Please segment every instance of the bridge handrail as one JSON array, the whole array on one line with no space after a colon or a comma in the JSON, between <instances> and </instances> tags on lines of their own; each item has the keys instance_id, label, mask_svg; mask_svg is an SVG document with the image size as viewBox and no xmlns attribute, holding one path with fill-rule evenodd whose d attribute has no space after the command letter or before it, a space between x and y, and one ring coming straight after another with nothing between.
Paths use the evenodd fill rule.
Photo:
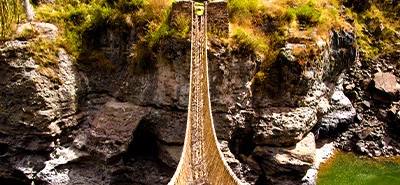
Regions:
<instances>
[{"instance_id":1,"label":"bridge handrail","mask_svg":"<svg viewBox=\"0 0 400 185\"><path fill-rule=\"evenodd\" d=\"M207 180L206 184L223 185L236 185L241 184L239 180L230 168L224 159L223 153L219 148L219 143L216 136L213 122L209 92L208 68L207 55L207 2L204 2L204 15L194 15L194 4L192 0L192 21L191 44L191 53L190 86L188 112L185 140L181 157L175 173L168 185L186 185L191 184L190 182L194 180L192 176L193 172L191 168L192 146L191 133L192 135L192 106L195 96L199 96L199 94L193 93L195 84L194 83L195 76L198 81L202 74L203 79L201 83L200 89L202 97L200 97L203 101L204 105L200 113L203 119L203 136L202 141L205 147L203 152L206 171L207 176ZM197 44L198 40L194 36L194 21L201 20L200 17L205 21L203 29L204 43ZM194 73L195 62L200 62L201 68L200 73ZM204 58L198 59L201 61L193 61L193 57L198 54ZM199 54L199 52L203 52L203 55ZM196 53L192 53L195 49Z\"/></svg>"}]
</instances>

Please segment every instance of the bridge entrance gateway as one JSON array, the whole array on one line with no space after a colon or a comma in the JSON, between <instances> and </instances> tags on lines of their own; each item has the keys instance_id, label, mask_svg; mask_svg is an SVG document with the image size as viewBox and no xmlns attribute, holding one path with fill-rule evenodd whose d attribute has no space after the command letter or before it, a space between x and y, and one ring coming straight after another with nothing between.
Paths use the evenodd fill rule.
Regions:
<instances>
[{"instance_id":1,"label":"bridge entrance gateway","mask_svg":"<svg viewBox=\"0 0 400 185\"><path fill-rule=\"evenodd\" d=\"M207 52L207 1L201 2L195 2L191 1L191 16L192 20L191 33L191 58L190 81L190 87L187 124L185 140L182 154L178 166L174 175L168 185L236 185L240 183L235 175L225 161L222 153L219 148L217 139L213 123L209 93L208 69Z\"/></svg>"}]
</instances>

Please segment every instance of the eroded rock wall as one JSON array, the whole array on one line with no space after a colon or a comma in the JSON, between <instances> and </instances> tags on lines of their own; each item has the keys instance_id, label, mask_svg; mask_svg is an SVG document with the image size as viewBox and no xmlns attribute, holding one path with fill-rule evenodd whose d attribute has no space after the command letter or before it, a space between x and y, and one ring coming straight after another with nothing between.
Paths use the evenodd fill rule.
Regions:
<instances>
[{"instance_id":1,"label":"eroded rock wall","mask_svg":"<svg viewBox=\"0 0 400 185\"><path fill-rule=\"evenodd\" d=\"M96 68L88 70L77 68L65 52L60 51L58 57L59 69L55 69L61 81L56 83L37 72L37 67L26 47L28 43L14 42L16 46L1 47L0 73L3 77L0 99L0 119L2 126L0 130L0 155L2 180L10 182L48 184L166 184L172 176L178 161L185 135L189 86L190 40L167 38L140 61L132 61L127 55L136 43L135 29L127 35L105 27L90 41L95 49L105 53L114 68ZM354 116L352 107L340 93L340 74L355 61L354 35L350 32L333 31L329 41L312 40L305 43L300 39L290 39L275 61L265 72L271 84L265 86L259 86L251 81L259 71L263 59L251 53L233 53L228 44L217 37L210 37L208 50L211 102L218 139L224 140L224 152L238 176L253 184L277 183L289 175L290 183L300 183L307 169L312 166L315 154L315 138L320 128L335 129L327 119L336 119L339 124L352 120ZM349 114L347 118L339 118L333 114L336 104ZM315 51L299 57L295 51L311 49ZM146 69L133 64L134 62L148 64Z\"/></svg>"},{"instance_id":2,"label":"eroded rock wall","mask_svg":"<svg viewBox=\"0 0 400 185\"><path fill-rule=\"evenodd\" d=\"M257 173L261 174L256 184L290 184L313 183L311 182L302 182L301 177L305 175L308 168L314 164L315 138L319 138L320 129L336 129L340 125L350 124L355 116L355 111L350 102L343 94L341 86L340 75L356 61L357 53L354 47L355 37L351 32L333 30L330 39L326 41L310 38L289 38L286 46L282 48L275 61L262 71L264 82L251 84L251 107L239 111L239 117L243 117L244 126L237 129L231 142L233 152L252 167ZM301 154L282 154L274 151L279 150L283 147L296 148L306 139L308 146L302 146ZM284 161L291 161L297 164L288 164ZM286 165L292 166L286 169ZM346 113L341 115L337 112ZM330 128L330 124L335 125Z\"/></svg>"}]
</instances>

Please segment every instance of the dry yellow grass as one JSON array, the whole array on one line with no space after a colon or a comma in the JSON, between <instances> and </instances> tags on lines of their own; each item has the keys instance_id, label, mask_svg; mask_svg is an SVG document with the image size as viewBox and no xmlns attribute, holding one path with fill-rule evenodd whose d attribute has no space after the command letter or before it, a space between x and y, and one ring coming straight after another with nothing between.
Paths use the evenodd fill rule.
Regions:
<instances>
[{"instance_id":1,"label":"dry yellow grass","mask_svg":"<svg viewBox=\"0 0 400 185\"><path fill-rule=\"evenodd\" d=\"M231 16L232 27L234 33L235 24L244 27L248 30L252 29L258 29L257 24L263 24L263 20L266 16L274 19L276 24L283 30L290 31L291 36L307 36L317 38L327 39L330 29L351 29L352 26L348 23L339 15L340 3L338 0L252 0L254 1L251 7L245 8L237 8L234 10L241 10L241 12L232 12L235 14ZM293 11L301 9L303 7L309 8L319 14L315 24L308 26L304 30L304 24L300 24ZM232 0L227 3L234 3L238 0ZM237 3L236 5L246 6L246 4L241 4ZM247 14L250 10L251 15ZM260 32L255 30L251 32ZM308 6L310 3L312 7ZM298 14L303 12L297 12Z\"/></svg>"},{"instance_id":2,"label":"dry yellow grass","mask_svg":"<svg viewBox=\"0 0 400 185\"><path fill-rule=\"evenodd\" d=\"M244 40L237 39L236 35L239 29L243 30L254 39L247 41L253 43L249 45L261 45L252 47L255 53L264 58L261 69L252 80L252 82L263 84L263 87L270 89L274 87L268 87L268 76L267 72L268 68L275 60L280 50L288 42L303 44L292 48L292 54L296 56L296 62L303 66L309 65L309 61L316 59L318 56L318 48L315 48L315 43L321 41L329 42L332 29L340 29L349 30L354 28L342 16L340 11L341 3L337 0L252 0L253 4L251 5L244 3L238 3L239 0L228 0L228 3L232 3L229 10L232 15L230 15L231 43L232 47L239 44ZM249 6L250 7L233 7L231 6ZM259 47L264 45L267 47ZM263 48L263 50L258 49Z\"/></svg>"}]
</instances>

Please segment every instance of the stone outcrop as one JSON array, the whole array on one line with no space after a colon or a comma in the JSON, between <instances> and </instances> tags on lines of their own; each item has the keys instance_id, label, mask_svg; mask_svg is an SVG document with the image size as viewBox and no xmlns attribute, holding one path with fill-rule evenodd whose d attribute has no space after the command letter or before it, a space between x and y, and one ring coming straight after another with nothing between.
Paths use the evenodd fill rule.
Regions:
<instances>
[{"instance_id":1,"label":"stone outcrop","mask_svg":"<svg viewBox=\"0 0 400 185\"><path fill-rule=\"evenodd\" d=\"M343 88L340 86L339 88L335 88L333 94L330 99L327 109L327 114L323 116L319 122L320 125L317 131L319 137L324 138L330 137L331 135L336 133L345 131L348 127L353 121L353 120L356 115L356 111L352 105L349 99L345 96L343 92Z\"/></svg>"},{"instance_id":2,"label":"stone outcrop","mask_svg":"<svg viewBox=\"0 0 400 185\"><path fill-rule=\"evenodd\" d=\"M54 25L49 23L37 22L29 22L31 23L27 23L19 25L16 31L17 39L25 30L30 29L34 32L36 31L37 32L37 36L43 38L47 40L55 40L57 36L58 32L58 28Z\"/></svg>"},{"instance_id":3,"label":"stone outcrop","mask_svg":"<svg viewBox=\"0 0 400 185\"><path fill-rule=\"evenodd\" d=\"M36 70L40 67L30 58L25 58L24 53L27 46L25 45L14 46L12 46L2 49L2 69L1 73L3 77L1 93L1 116L2 125L5 130L2 134L22 134L26 132L41 135L41 134L50 136L62 133L62 128L76 125L76 121L73 116L77 113L77 100L78 92L77 85L80 82L76 79L78 73L68 55L63 50L58 53L60 69L55 69L62 84L54 82L42 75ZM10 45L22 43L17 42L13 43L9 43Z\"/></svg>"},{"instance_id":4,"label":"stone outcrop","mask_svg":"<svg viewBox=\"0 0 400 185\"><path fill-rule=\"evenodd\" d=\"M278 108L261 109L260 111L262 114L260 118L258 123L253 123L254 135L254 140L255 144L260 145L288 146L292 146L301 141L306 134L309 133L314 126L317 120L317 112L314 108L302 107L300 108L284 108L276 109Z\"/></svg>"},{"instance_id":5,"label":"stone outcrop","mask_svg":"<svg viewBox=\"0 0 400 185\"><path fill-rule=\"evenodd\" d=\"M398 99L400 90L400 84L396 81L396 76L391 73L386 72L386 73L379 72L374 74L374 77L372 81L373 92L372 93L373 99L379 103L381 102L384 103L390 103L393 101Z\"/></svg>"},{"instance_id":6,"label":"stone outcrop","mask_svg":"<svg viewBox=\"0 0 400 185\"><path fill-rule=\"evenodd\" d=\"M150 109L126 103L116 102L114 99L106 103L100 115L95 118L89 125L90 129L86 135L78 136L74 141L74 143L79 143L78 148L84 147L91 152L102 155L100 158L107 160L123 153L127 152L129 144L130 144L133 136L132 134L137 128L143 116L147 114ZM85 138L83 141L78 138Z\"/></svg>"},{"instance_id":7,"label":"stone outcrop","mask_svg":"<svg viewBox=\"0 0 400 185\"><path fill-rule=\"evenodd\" d=\"M291 184L296 183L297 185L296 179L299 180L304 176L306 171L313 165L315 158L315 143L314 134L310 133L294 146L286 147L279 147L257 146L254 150L251 156L252 160L257 161L259 166L268 182L272 184Z\"/></svg>"},{"instance_id":8,"label":"stone outcrop","mask_svg":"<svg viewBox=\"0 0 400 185\"><path fill-rule=\"evenodd\" d=\"M3 165L7 169L2 174L10 174L1 177L7 179L14 179L15 169L20 173L25 174L25 178L20 178L16 181L27 182L36 178L36 174L42 170L47 170L45 163L48 159L47 155L59 146L61 142L65 142L66 138L61 136L70 128L76 126L80 117L78 113L79 85L79 74L71 59L63 49L58 52L58 63L59 68L47 69L56 71L56 77L61 83L56 83L47 77L42 75L38 71L39 67L28 54L26 42L13 41L8 43L0 48L1 52L0 63L1 68L0 73L4 79L0 82L2 87L0 90L0 122L1 126L0 135L0 142L3 148L1 158ZM25 155L30 153L34 153L31 155Z\"/></svg>"},{"instance_id":9,"label":"stone outcrop","mask_svg":"<svg viewBox=\"0 0 400 185\"><path fill-rule=\"evenodd\" d=\"M245 120L235 119L239 126L242 122L244 128L240 128L235 132L232 145L233 151L257 171L262 174L258 182L277 184L292 184L295 179L279 177L289 173L284 170L277 170L273 173L265 169L261 170L263 165L268 166L272 162L261 162L271 157L261 151L277 151L284 147L295 147L305 139L314 141L313 133L318 134L314 137L319 138L318 131L325 134L334 130L339 131L335 128L349 125L355 115L355 111L351 104L342 93L340 77L344 70L353 65L356 60L357 52L354 46L355 38L353 34L342 30L332 32L329 42L319 41L312 38L306 39L300 38L287 39L291 42L282 48L275 61L264 69L262 78L263 82L257 82L251 85L251 111L238 112ZM288 169L296 169L296 176L304 175L309 167L313 164L312 160L305 166L299 163L294 164ZM314 151L316 145L312 146L307 150ZM277 164L279 169L283 164ZM244 156L254 156L249 158Z\"/></svg>"},{"instance_id":10,"label":"stone outcrop","mask_svg":"<svg viewBox=\"0 0 400 185\"><path fill-rule=\"evenodd\" d=\"M114 48L115 52L107 56L116 68L78 71L64 51L59 54L59 66L54 68L62 84L55 83L37 71L38 67L26 48L30 41L8 43L2 50L1 73L5 80L1 82L5 88L1 89L1 145L2 177L10 182L16 181L26 183L34 182L46 184L72 184L76 183L99 184L127 183L166 184L171 177L178 161L185 134L189 79L190 43L186 40L167 39L156 53L151 53L160 56L154 63L154 69L143 71L131 71L123 61L127 59L122 53L127 49L121 36L108 28L100 32L101 38L90 42L109 53L108 48ZM217 105L214 109L217 122L218 137L230 139L234 125L228 110L235 106L239 96L241 104L245 104L248 90L245 85L255 73L254 67L256 62L247 56L236 56L232 59L226 46L214 43L217 47L213 47L214 53L210 55L212 86L217 88L211 90L212 100ZM247 59L245 65L248 71L243 71L242 59ZM26 155L31 151L39 152L34 155ZM27 164L26 160L37 161ZM229 65L224 61L233 60ZM18 153L18 158L12 157ZM15 173L22 173L18 177ZM235 85L244 85L239 88Z\"/></svg>"}]
</instances>

